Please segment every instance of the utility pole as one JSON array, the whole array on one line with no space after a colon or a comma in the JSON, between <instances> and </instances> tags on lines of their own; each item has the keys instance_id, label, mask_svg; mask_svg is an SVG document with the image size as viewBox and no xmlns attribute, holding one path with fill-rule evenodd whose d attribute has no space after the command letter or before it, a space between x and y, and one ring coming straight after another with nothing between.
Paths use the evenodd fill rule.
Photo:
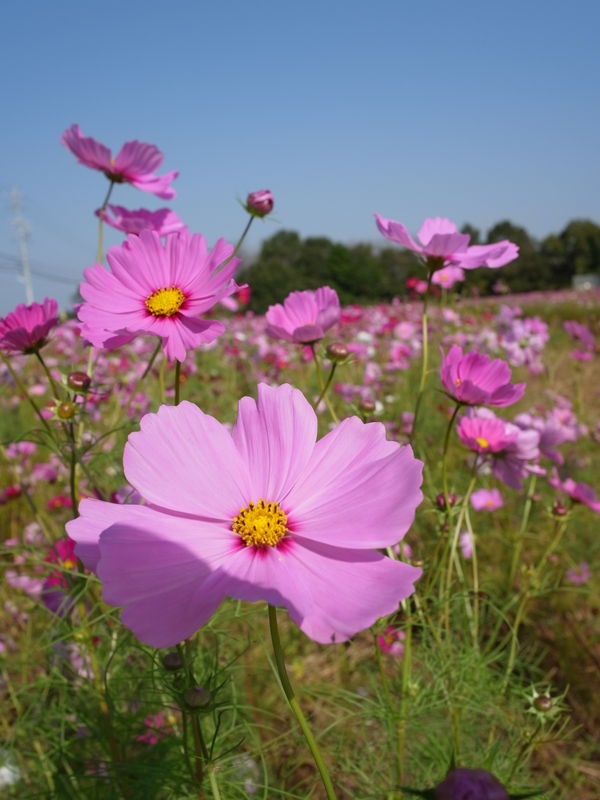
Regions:
<instances>
[{"instance_id":1,"label":"utility pole","mask_svg":"<svg viewBox=\"0 0 600 800\"><path fill-rule=\"evenodd\" d=\"M34 298L30 266L29 262L28 241L32 227L23 215L22 200L22 196L20 191L17 187L13 187L10 195L14 218L13 224L15 229L19 248L19 258L21 265L23 276L23 281L25 288L26 301L28 305L34 302Z\"/></svg>"}]
</instances>

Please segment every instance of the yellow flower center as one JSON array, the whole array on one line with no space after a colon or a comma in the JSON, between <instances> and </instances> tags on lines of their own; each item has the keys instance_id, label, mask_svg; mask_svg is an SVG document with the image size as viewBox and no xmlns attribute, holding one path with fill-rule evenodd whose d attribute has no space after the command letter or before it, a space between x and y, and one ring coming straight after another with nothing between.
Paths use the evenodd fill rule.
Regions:
<instances>
[{"instance_id":1,"label":"yellow flower center","mask_svg":"<svg viewBox=\"0 0 600 800\"><path fill-rule=\"evenodd\" d=\"M257 504L250 502L247 507L240 509L239 514L233 519L232 530L240 535L246 546L274 546L287 534L287 517L277 502L266 502L261 498Z\"/></svg>"},{"instance_id":2,"label":"yellow flower center","mask_svg":"<svg viewBox=\"0 0 600 800\"><path fill-rule=\"evenodd\" d=\"M73 569L76 565L75 561L71 559L67 558L67 559L63 561L63 567L66 569Z\"/></svg>"},{"instance_id":3,"label":"yellow flower center","mask_svg":"<svg viewBox=\"0 0 600 800\"><path fill-rule=\"evenodd\" d=\"M485 449L489 446L489 441L483 437L476 437L476 441L481 447Z\"/></svg>"},{"instance_id":4,"label":"yellow flower center","mask_svg":"<svg viewBox=\"0 0 600 800\"><path fill-rule=\"evenodd\" d=\"M148 310L152 315L160 317L167 316L169 317L177 313L184 301L185 297L181 289L172 285L170 288L163 288L158 290L152 294L145 300L145 304Z\"/></svg>"},{"instance_id":5,"label":"yellow flower center","mask_svg":"<svg viewBox=\"0 0 600 800\"><path fill-rule=\"evenodd\" d=\"M462 382L460 378L458 378L455 381L456 388L460 386Z\"/></svg>"}]
</instances>

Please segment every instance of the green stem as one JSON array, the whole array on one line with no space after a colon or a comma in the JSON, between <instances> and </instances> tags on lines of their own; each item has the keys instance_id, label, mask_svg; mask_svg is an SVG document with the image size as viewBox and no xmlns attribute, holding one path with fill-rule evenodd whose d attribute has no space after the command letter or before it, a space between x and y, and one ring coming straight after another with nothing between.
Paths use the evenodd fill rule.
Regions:
<instances>
[{"instance_id":1,"label":"green stem","mask_svg":"<svg viewBox=\"0 0 600 800\"><path fill-rule=\"evenodd\" d=\"M445 508L445 515L448 519L450 508L447 474L447 457L450 435L457 415L460 408L460 404L457 404L450 419L446 430L443 447L442 464L442 478Z\"/></svg>"},{"instance_id":2,"label":"green stem","mask_svg":"<svg viewBox=\"0 0 600 800\"><path fill-rule=\"evenodd\" d=\"M30 404L46 430L54 442L58 445L56 438L46 419L42 415L40 410L30 395L26 387L13 368L7 356L0 350L0 355L21 393Z\"/></svg>"},{"instance_id":3,"label":"green stem","mask_svg":"<svg viewBox=\"0 0 600 800\"><path fill-rule=\"evenodd\" d=\"M521 555L525 533L528 525L536 486L537 475L532 474L530 478L526 499L523 508L520 525L516 536L513 540L513 553L507 586L509 592L511 590L516 574Z\"/></svg>"},{"instance_id":4,"label":"green stem","mask_svg":"<svg viewBox=\"0 0 600 800\"><path fill-rule=\"evenodd\" d=\"M328 800L336 800L336 794L328 771L316 740L298 703L286 669L278 628L276 607L269 605L268 610L270 632L273 646L274 656L281 687L302 731L319 772Z\"/></svg>"},{"instance_id":5,"label":"green stem","mask_svg":"<svg viewBox=\"0 0 600 800\"><path fill-rule=\"evenodd\" d=\"M150 371L159 352L162 345L162 340L160 337L141 377L135 383L124 409L124 416L126 416L129 409L138 390Z\"/></svg>"},{"instance_id":6,"label":"green stem","mask_svg":"<svg viewBox=\"0 0 600 800\"><path fill-rule=\"evenodd\" d=\"M398 730L398 750L397 754L398 762L398 783L401 783L404 775L405 753L405 749L407 725L407 703L410 686L411 667L412 655L412 621L409 608L408 601L403 602L406 619L404 646L404 651L402 657L402 675Z\"/></svg>"},{"instance_id":7,"label":"green stem","mask_svg":"<svg viewBox=\"0 0 600 800\"><path fill-rule=\"evenodd\" d=\"M174 399L175 405L178 405L180 401L180 392L181 384L180 380L181 362L176 359L175 365L174 388Z\"/></svg>"},{"instance_id":8,"label":"green stem","mask_svg":"<svg viewBox=\"0 0 600 800\"><path fill-rule=\"evenodd\" d=\"M68 435L70 448L69 471L69 477L70 493L72 505L72 518L75 519L78 515L78 503L77 480L77 452L74 427L73 423L68 423Z\"/></svg>"},{"instance_id":9,"label":"green stem","mask_svg":"<svg viewBox=\"0 0 600 800\"><path fill-rule=\"evenodd\" d=\"M56 399L59 400L60 398L60 393L57 385L39 350L35 349L34 353L42 367L48 379L49 384L51 391Z\"/></svg>"},{"instance_id":10,"label":"green stem","mask_svg":"<svg viewBox=\"0 0 600 800\"><path fill-rule=\"evenodd\" d=\"M109 201L114 185L114 183L111 179L110 184L98 216L99 221L98 224L98 235L97 258L97 263L102 263L103 253L103 225L104 221L103 217L103 213Z\"/></svg>"},{"instance_id":11,"label":"green stem","mask_svg":"<svg viewBox=\"0 0 600 800\"><path fill-rule=\"evenodd\" d=\"M428 299L434 270L430 267L429 271L427 288L423 300L423 305L421 318L422 338L421 373L417 398L415 404L413 423L410 438L411 443L415 440L420 408L427 381L429 341L428 338Z\"/></svg>"},{"instance_id":12,"label":"green stem","mask_svg":"<svg viewBox=\"0 0 600 800\"><path fill-rule=\"evenodd\" d=\"M476 460L475 462L473 473L464 498L462 502L458 517L450 544L450 551L448 556L445 580L443 583L444 587L444 618L447 630L449 627L449 620L450 614L449 610L450 596L450 592L452 580L452 567L456 556L460 534L470 497L475 485L476 479L475 470Z\"/></svg>"},{"instance_id":13,"label":"green stem","mask_svg":"<svg viewBox=\"0 0 600 800\"><path fill-rule=\"evenodd\" d=\"M322 390L317 400L314 405L315 410L324 398L332 382L337 366L337 362L333 361L331 367L330 372Z\"/></svg>"},{"instance_id":14,"label":"green stem","mask_svg":"<svg viewBox=\"0 0 600 800\"><path fill-rule=\"evenodd\" d=\"M549 557L558 546L566 529L567 522L566 518L555 522L555 534L549 544L544 551L537 565L530 576L528 584L523 593L515 618L511 634L511 643L508 662L502 688L502 694L506 691L509 679L514 667L518 644L518 632L524 616L528 600L529 600L531 587L537 584L542 570L546 564Z\"/></svg>"},{"instance_id":15,"label":"green stem","mask_svg":"<svg viewBox=\"0 0 600 800\"><path fill-rule=\"evenodd\" d=\"M158 377L159 387L160 403L165 404L165 378L166 358L166 354L163 358L159 367Z\"/></svg>"},{"instance_id":16,"label":"green stem","mask_svg":"<svg viewBox=\"0 0 600 800\"><path fill-rule=\"evenodd\" d=\"M254 219L254 215L250 215L249 219L235 247L231 257L228 261L232 258L236 256L251 226Z\"/></svg>"},{"instance_id":17,"label":"green stem","mask_svg":"<svg viewBox=\"0 0 600 800\"><path fill-rule=\"evenodd\" d=\"M339 419L335 411L327 394L327 387L324 381L320 360L316 352L315 342L310 342L309 346L311 350L316 369L317 378L320 392L319 400L315 406L320 402L321 398L325 401L326 405L334 423L339 424Z\"/></svg>"}]
</instances>

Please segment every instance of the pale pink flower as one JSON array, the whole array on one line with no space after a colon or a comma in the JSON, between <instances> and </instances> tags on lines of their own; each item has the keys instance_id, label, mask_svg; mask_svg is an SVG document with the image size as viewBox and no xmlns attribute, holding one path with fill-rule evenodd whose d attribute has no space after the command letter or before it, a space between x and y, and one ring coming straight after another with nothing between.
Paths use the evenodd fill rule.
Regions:
<instances>
[{"instance_id":1,"label":"pale pink flower","mask_svg":"<svg viewBox=\"0 0 600 800\"><path fill-rule=\"evenodd\" d=\"M457 283L464 281L465 277L464 270L460 267L450 265L434 272L432 278L432 283L442 288L449 289L453 287Z\"/></svg>"},{"instance_id":2,"label":"pale pink flower","mask_svg":"<svg viewBox=\"0 0 600 800\"><path fill-rule=\"evenodd\" d=\"M493 511L504 506L504 502L501 494L497 487L489 490L483 488L472 493L470 500L472 507L476 510L482 510Z\"/></svg>"},{"instance_id":3,"label":"pale pink flower","mask_svg":"<svg viewBox=\"0 0 600 800\"><path fill-rule=\"evenodd\" d=\"M118 205L108 205L106 209L99 209L95 212L96 216L101 217L109 226L129 234L139 234L144 230L153 230L161 236L184 230L188 228L171 209L163 208L153 211L144 209L130 210Z\"/></svg>"},{"instance_id":4,"label":"pale pink flower","mask_svg":"<svg viewBox=\"0 0 600 800\"><path fill-rule=\"evenodd\" d=\"M597 513L600 513L600 501L596 496L595 490L587 484L582 482L577 482L570 478L566 478L565 480L561 480L556 469L554 469L551 476L548 480L549 484L554 488L566 494L575 502L587 505L590 508Z\"/></svg>"},{"instance_id":5,"label":"pale pink flower","mask_svg":"<svg viewBox=\"0 0 600 800\"><path fill-rule=\"evenodd\" d=\"M171 188L171 183L179 175L178 171L172 171L160 176L153 174L162 164L163 156L156 146L135 140L125 143L114 159L109 148L90 137L85 137L77 124L73 124L61 137L61 143L73 153L81 164L103 172L112 183L129 183L139 189L153 194L163 199L173 199L177 193Z\"/></svg>"},{"instance_id":6,"label":"pale pink flower","mask_svg":"<svg viewBox=\"0 0 600 800\"><path fill-rule=\"evenodd\" d=\"M297 343L311 343L323 338L326 331L339 320L341 311L339 300L336 291L327 286L314 290L297 291L290 293L283 303L270 306L266 312L267 332L271 337Z\"/></svg>"},{"instance_id":7,"label":"pale pink flower","mask_svg":"<svg viewBox=\"0 0 600 800\"><path fill-rule=\"evenodd\" d=\"M431 259L444 265L454 264L464 269L473 269L479 267L497 268L515 259L518 254L518 247L507 239L494 244L469 246L470 236L458 232L456 224L445 218L429 218L424 221L417 235L421 245L416 242L403 224L383 217L375 213L376 225L383 236L415 252L427 260Z\"/></svg>"},{"instance_id":8,"label":"pale pink flower","mask_svg":"<svg viewBox=\"0 0 600 800\"><path fill-rule=\"evenodd\" d=\"M591 577L591 570L589 565L587 562L583 561L576 566L567 570L566 575L568 581L576 585L581 585L587 582Z\"/></svg>"},{"instance_id":9,"label":"pale pink flower","mask_svg":"<svg viewBox=\"0 0 600 800\"><path fill-rule=\"evenodd\" d=\"M9 352L31 353L40 348L45 344L50 331L58 325L58 303L53 299L46 298L41 305L35 302L30 305L18 304L15 310L0 320L0 349Z\"/></svg>"},{"instance_id":10,"label":"pale pink flower","mask_svg":"<svg viewBox=\"0 0 600 800\"><path fill-rule=\"evenodd\" d=\"M411 448L385 439L384 425L347 418L317 443L317 417L302 393L287 384L274 389L260 383L257 401L245 396L239 403L238 420L232 431L188 401L143 417L140 432L131 434L123 456L126 480L142 494L146 505L118 505L91 499L81 501L79 518L68 523L68 533L77 543L76 554L102 579L104 601L123 607L123 622L143 641L157 647L170 646L190 636L207 621L226 596L247 601L262 601L287 608L293 621L310 637L321 643L342 642L397 609L400 601L410 595L421 570L381 554L380 549L393 546L408 530L421 499L422 463L414 458Z\"/></svg>"},{"instance_id":11,"label":"pale pink flower","mask_svg":"<svg viewBox=\"0 0 600 800\"><path fill-rule=\"evenodd\" d=\"M108 269L97 263L83 272L87 282L80 283L80 291L85 301L78 309L78 318L83 323L81 334L95 346L111 348L127 342L140 333L162 337L165 353L169 359L183 361L188 350L213 341L226 329L221 322L199 317L224 297L235 292L240 287L231 279L240 260L232 258L233 246L220 239L209 253L204 236L184 231L169 235L163 245L157 232L143 230L139 236L130 235L124 245L110 248L107 253Z\"/></svg>"}]
</instances>

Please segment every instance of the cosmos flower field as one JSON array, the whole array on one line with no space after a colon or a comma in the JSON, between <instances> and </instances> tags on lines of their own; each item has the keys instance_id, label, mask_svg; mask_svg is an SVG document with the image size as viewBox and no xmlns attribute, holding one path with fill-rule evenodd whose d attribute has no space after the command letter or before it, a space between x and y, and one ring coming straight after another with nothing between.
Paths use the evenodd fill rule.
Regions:
<instances>
[{"instance_id":1,"label":"cosmos flower field","mask_svg":"<svg viewBox=\"0 0 600 800\"><path fill-rule=\"evenodd\" d=\"M414 237L402 223L376 214L373 233L415 253L411 296L375 306L341 306L335 288L299 289L260 315L249 312L241 245L249 227L271 213L276 201L267 189L249 194L239 229L210 244L168 209L132 211L109 202L121 182L170 201L177 172L156 175L163 157L154 145L128 141L116 155L73 125L61 140L81 164L99 173L98 239L89 238L96 260L82 266L79 304L60 310L53 299L17 308L0 320L2 588L0 650L3 740L0 750L2 796L20 798L356 798L466 800L597 797L600 649L597 629L600 501L597 491L600 434L598 344L600 296L592 290L466 300L454 293L474 269L498 270L519 256L513 242L473 246L448 218L431 217ZM123 243L103 251L105 224L123 231Z\"/></svg>"}]
</instances>

